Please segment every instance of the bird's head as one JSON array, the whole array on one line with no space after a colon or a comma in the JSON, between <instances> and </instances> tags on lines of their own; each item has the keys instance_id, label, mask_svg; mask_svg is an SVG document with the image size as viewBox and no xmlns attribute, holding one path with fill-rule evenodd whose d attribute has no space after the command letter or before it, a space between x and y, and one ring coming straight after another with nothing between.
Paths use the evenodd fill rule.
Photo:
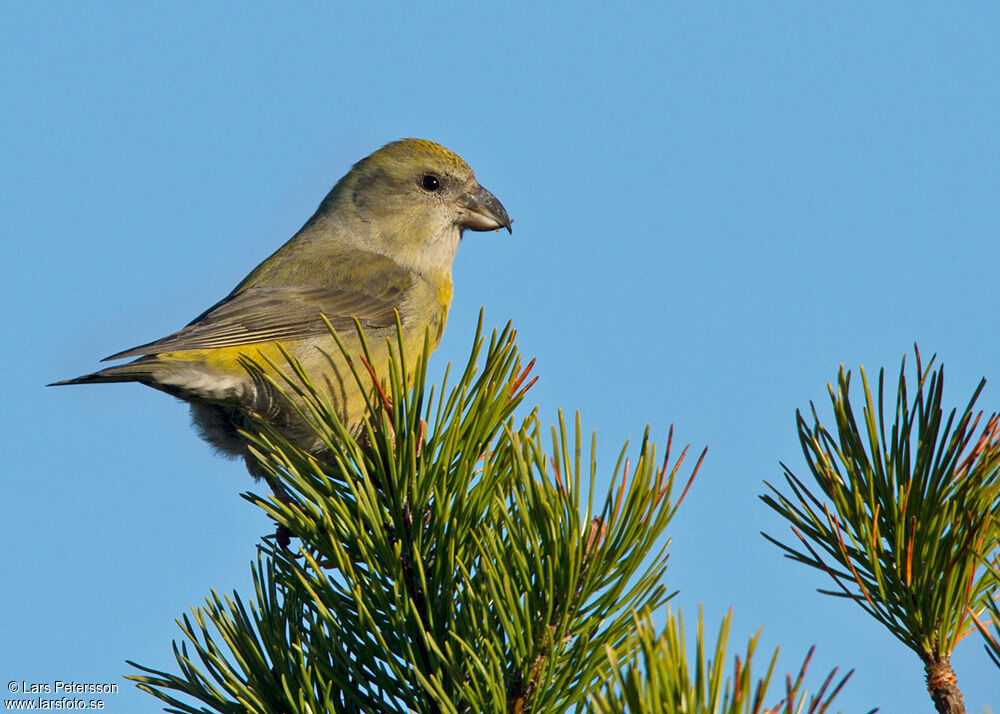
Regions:
<instances>
[{"instance_id":1,"label":"bird's head","mask_svg":"<svg viewBox=\"0 0 1000 714\"><path fill-rule=\"evenodd\" d=\"M511 221L499 200L479 184L472 170L461 157L441 145L423 139L404 139L388 144L357 163L335 189L341 210L350 207L373 249L391 256L418 271L449 269L463 229L482 231L504 228L511 231Z\"/></svg>"}]
</instances>

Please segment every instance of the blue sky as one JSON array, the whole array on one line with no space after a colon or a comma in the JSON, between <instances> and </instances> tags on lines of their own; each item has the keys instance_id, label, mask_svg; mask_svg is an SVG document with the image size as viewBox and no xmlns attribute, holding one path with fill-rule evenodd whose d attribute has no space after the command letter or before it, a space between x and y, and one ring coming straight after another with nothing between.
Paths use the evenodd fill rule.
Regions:
<instances>
[{"instance_id":1,"label":"blue sky","mask_svg":"<svg viewBox=\"0 0 1000 714\"><path fill-rule=\"evenodd\" d=\"M857 608L816 594L824 579L787 561L758 534L788 532L758 499L764 481L780 479L779 459L803 472L793 414L814 400L829 419L825 388L841 365L894 370L915 341L946 364L945 402L962 405L981 376L990 380L980 405L1000 409L1000 336L997 293L1000 238L1000 11L994 4L871 7L861 3L814 3L574 5L572 13L537 3L340 7L325 4L177 3L146 10L133 3L51 4L35 2L0 7L0 232L5 250L5 374L2 528L7 576L0 588L0 673L8 680L121 681L127 659L172 669L173 620L215 590L248 592L256 539L271 527L238 493L251 486L241 464L219 459L194 435L183 404L134 384L45 390L43 384L92 370L102 356L171 333L217 300L297 229L350 164L388 141L405 136L431 138L462 154L515 218L514 234L469 234L455 262L455 302L431 372L466 357L480 306L491 325L513 320L541 378L530 394L550 422L560 406L599 433L599 459L609 474L621 441L639 438L647 422L662 443L672 423L679 441L710 449L706 464L674 523L668 581L690 621L702 602L711 628L734 605L734 647L762 626L764 652L782 644L781 671L793 669L815 642L814 682L832 666L858 669L839 702L844 711L930 711L919 661ZM952 660L970 712L1000 708L1000 677L971 636ZM158 711L156 701L125 684L106 701L110 712Z\"/></svg>"}]
</instances>

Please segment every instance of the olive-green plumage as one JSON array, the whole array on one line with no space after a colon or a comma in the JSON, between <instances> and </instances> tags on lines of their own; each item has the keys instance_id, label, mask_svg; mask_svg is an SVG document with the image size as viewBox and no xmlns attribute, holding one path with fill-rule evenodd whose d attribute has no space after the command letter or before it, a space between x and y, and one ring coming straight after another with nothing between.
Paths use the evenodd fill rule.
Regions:
<instances>
[{"instance_id":1,"label":"olive-green plumage","mask_svg":"<svg viewBox=\"0 0 1000 714\"><path fill-rule=\"evenodd\" d=\"M385 375L391 342L395 340L397 310L405 349L416 356L428 331L435 348L443 332L452 295L451 266L463 229L486 230L512 227L505 209L493 195L479 185L471 168L457 155L434 142L408 138L386 145L358 163L334 186L315 213L291 239L257 267L226 297L179 331L154 342L112 355L109 359L137 357L134 361L56 384L137 381L178 397L191 404L193 420L206 440L225 454L245 457L252 473L258 475L238 430L245 426L247 413L260 414L300 447L319 455L323 447L286 400L244 368L247 357L269 371L264 357L282 363L278 342L301 363L316 385L326 390L348 428L359 432L364 420L365 401L321 315L328 319L351 354L362 353L353 320L362 325L376 371Z\"/></svg>"}]
</instances>

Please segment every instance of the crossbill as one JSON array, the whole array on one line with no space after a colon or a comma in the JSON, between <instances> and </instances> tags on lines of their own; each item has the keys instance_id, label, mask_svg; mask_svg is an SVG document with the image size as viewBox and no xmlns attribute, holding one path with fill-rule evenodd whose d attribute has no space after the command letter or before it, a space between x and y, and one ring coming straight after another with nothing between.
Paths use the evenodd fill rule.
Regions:
<instances>
[{"instance_id":1,"label":"crossbill","mask_svg":"<svg viewBox=\"0 0 1000 714\"><path fill-rule=\"evenodd\" d=\"M360 355L363 349L353 321L361 324L376 373L386 375L391 346L400 338L407 354L419 354L428 331L432 348L437 346L444 330L453 291L452 263L464 230L511 229L511 219L496 197L480 185L468 164L454 152L428 140L405 139L388 144L357 163L331 190L305 225L286 243L254 269L231 293L180 330L159 340L111 355L106 360L137 358L57 385L136 381L189 402L193 421L204 439L225 455L244 458L252 476L263 476L240 433L252 416L265 419L292 443L320 457L325 447L287 397L246 367L248 360L278 378L269 362L284 363L279 344L302 365L316 387L324 391L347 429L358 435L366 417L366 401L322 316L326 316L349 354ZM402 334L397 335L397 313Z\"/></svg>"}]
</instances>

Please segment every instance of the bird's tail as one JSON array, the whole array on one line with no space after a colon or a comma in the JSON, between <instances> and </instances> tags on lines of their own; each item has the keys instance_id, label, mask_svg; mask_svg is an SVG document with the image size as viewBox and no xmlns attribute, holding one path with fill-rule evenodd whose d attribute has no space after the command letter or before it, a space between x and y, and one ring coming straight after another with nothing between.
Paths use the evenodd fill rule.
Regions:
<instances>
[{"instance_id":1,"label":"bird's tail","mask_svg":"<svg viewBox=\"0 0 1000 714\"><path fill-rule=\"evenodd\" d=\"M70 379L55 382L47 386L125 382L137 382L185 400L199 399L228 402L245 398L248 389L255 394L254 384L249 384L246 377L240 374L232 374L212 368L199 361L169 359L165 360L156 355L150 355L125 364L113 366L97 372Z\"/></svg>"},{"instance_id":2,"label":"bird's tail","mask_svg":"<svg viewBox=\"0 0 1000 714\"><path fill-rule=\"evenodd\" d=\"M151 376L150 365L142 360L138 360L133 362L107 368L97 372L70 379L62 380L51 383L45 386L57 386L83 384L127 382L135 382L148 383Z\"/></svg>"}]
</instances>

